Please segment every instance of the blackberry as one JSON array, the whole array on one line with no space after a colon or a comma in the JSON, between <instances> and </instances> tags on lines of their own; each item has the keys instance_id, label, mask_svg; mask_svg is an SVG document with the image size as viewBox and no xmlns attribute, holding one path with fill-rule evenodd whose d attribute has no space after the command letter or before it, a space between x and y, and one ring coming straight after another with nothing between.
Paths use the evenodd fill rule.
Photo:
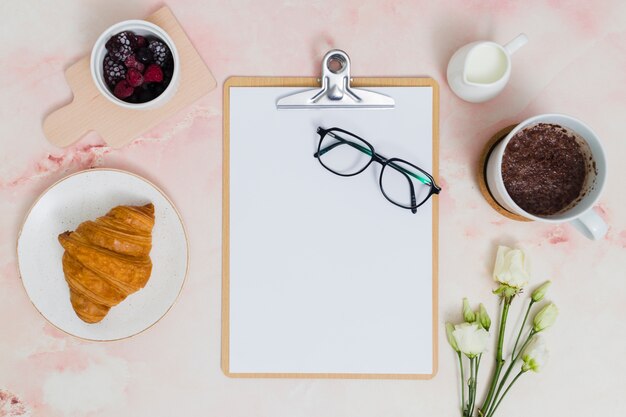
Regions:
<instances>
[{"instance_id":1,"label":"blackberry","mask_svg":"<svg viewBox=\"0 0 626 417\"><path fill-rule=\"evenodd\" d=\"M106 54L103 61L103 75L106 83L111 89L116 85L118 81L125 79L127 70L123 63L117 62L108 55L110 54Z\"/></svg>"},{"instance_id":2,"label":"blackberry","mask_svg":"<svg viewBox=\"0 0 626 417\"><path fill-rule=\"evenodd\" d=\"M144 64L148 64L152 62L153 56L153 54L151 50L146 47L140 47L136 52L136 57L138 61Z\"/></svg>"},{"instance_id":3,"label":"blackberry","mask_svg":"<svg viewBox=\"0 0 626 417\"><path fill-rule=\"evenodd\" d=\"M163 81L167 87L172 78L173 74L171 71L165 70L163 72Z\"/></svg>"},{"instance_id":4,"label":"blackberry","mask_svg":"<svg viewBox=\"0 0 626 417\"><path fill-rule=\"evenodd\" d=\"M113 36L106 42L105 46L112 58L121 62L125 61L127 57L131 55L137 46L137 39L135 34L129 31L124 31Z\"/></svg>"},{"instance_id":5,"label":"blackberry","mask_svg":"<svg viewBox=\"0 0 626 417\"><path fill-rule=\"evenodd\" d=\"M153 98L155 98L159 96L163 93L166 88L162 83L152 83L148 85L148 90L151 94Z\"/></svg>"},{"instance_id":6,"label":"blackberry","mask_svg":"<svg viewBox=\"0 0 626 417\"><path fill-rule=\"evenodd\" d=\"M108 50L121 46L127 46L134 50L137 46L138 42L137 37L133 32L129 31L124 31L112 36L107 42L105 46Z\"/></svg>"},{"instance_id":7,"label":"blackberry","mask_svg":"<svg viewBox=\"0 0 626 417\"><path fill-rule=\"evenodd\" d=\"M168 61L163 67L163 73L164 81L165 85L168 85L173 76L174 65L173 64L173 60Z\"/></svg>"},{"instance_id":8,"label":"blackberry","mask_svg":"<svg viewBox=\"0 0 626 417\"><path fill-rule=\"evenodd\" d=\"M148 47L153 54L153 61L158 65L162 66L172 58L171 53L168 47L162 42L158 40L150 40Z\"/></svg>"},{"instance_id":9,"label":"blackberry","mask_svg":"<svg viewBox=\"0 0 626 417\"><path fill-rule=\"evenodd\" d=\"M141 103L150 101L155 98L150 90L142 88L140 89L136 89L137 97L139 102Z\"/></svg>"},{"instance_id":10,"label":"blackberry","mask_svg":"<svg viewBox=\"0 0 626 417\"><path fill-rule=\"evenodd\" d=\"M138 93L136 91L128 97L124 99L122 99L126 102L135 104L136 103L140 103L142 102L139 97Z\"/></svg>"},{"instance_id":11,"label":"blackberry","mask_svg":"<svg viewBox=\"0 0 626 417\"><path fill-rule=\"evenodd\" d=\"M164 72L168 72L173 73L174 67L173 59L170 59L164 64L163 69Z\"/></svg>"}]
</instances>

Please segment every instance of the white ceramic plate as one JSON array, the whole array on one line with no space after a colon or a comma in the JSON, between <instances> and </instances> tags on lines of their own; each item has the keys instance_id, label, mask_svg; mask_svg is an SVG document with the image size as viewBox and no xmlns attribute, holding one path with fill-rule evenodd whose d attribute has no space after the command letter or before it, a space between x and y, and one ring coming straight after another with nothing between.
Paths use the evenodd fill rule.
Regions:
<instances>
[{"instance_id":1,"label":"white ceramic plate","mask_svg":"<svg viewBox=\"0 0 626 417\"><path fill-rule=\"evenodd\" d=\"M139 176L118 170L104 169L94 169L80 172L62 179L44 192L28 213L18 239L18 263L24 287L33 304L48 321L61 330L81 338L99 341L115 340L130 337L150 327L166 314L177 298L186 277L188 258L187 238L181 218L170 200L155 186ZM81 222L102 216L117 205L142 205L151 202L155 205L155 225L153 231L153 247L150 254L153 264L152 274L146 286L113 308L101 322L89 325L78 318L70 303L68 286L65 280L61 262L63 249L57 239L58 235L67 230L74 230Z\"/></svg>"}]
</instances>

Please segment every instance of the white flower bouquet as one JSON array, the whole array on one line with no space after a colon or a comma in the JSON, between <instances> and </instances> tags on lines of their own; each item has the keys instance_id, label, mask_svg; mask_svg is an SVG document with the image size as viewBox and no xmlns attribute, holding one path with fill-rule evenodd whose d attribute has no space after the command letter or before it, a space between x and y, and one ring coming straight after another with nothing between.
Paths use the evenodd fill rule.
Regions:
<instances>
[{"instance_id":1,"label":"white flower bouquet","mask_svg":"<svg viewBox=\"0 0 626 417\"><path fill-rule=\"evenodd\" d=\"M535 314L529 329L525 331L529 315L534 305L543 301L551 281L545 282L531 293L527 308L513 348L510 354L508 367L504 370L505 360L503 350L509 308L514 298L522 293L529 280L526 257L522 250L499 246L494 267L493 278L500 285L493 292L501 298L502 310L498 329L497 350L495 356L495 366L486 396L481 406L476 407L477 380L480 363L489 341L489 331L491 327L491 320L482 302L477 311L473 311L468 300L464 298L462 311L464 322L456 325L446 322L446 331L448 342L457 354L460 369L461 387L461 413L463 417L471 417L475 415L482 417L492 417L503 399L518 379L528 371L539 372L545 365L548 355L544 338L539 334L554 324L558 313L557 307L552 303L547 303ZM468 378L466 379L466 362L469 362ZM518 371L509 383L509 378L514 370ZM520 344L523 333L527 333L524 341Z\"/></svg>"}]
</instances>

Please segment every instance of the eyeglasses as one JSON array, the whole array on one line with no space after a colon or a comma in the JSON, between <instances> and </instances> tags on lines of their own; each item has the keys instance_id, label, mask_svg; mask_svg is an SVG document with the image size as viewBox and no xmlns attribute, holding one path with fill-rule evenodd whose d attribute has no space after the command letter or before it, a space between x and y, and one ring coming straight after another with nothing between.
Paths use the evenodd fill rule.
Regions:
<instances>
[{"instance_id":1,"label":"eyeglasses","mask_svg":"<svg viewBox=\"0 0 626 417\"><path fill-rule=\"evenodd\" d=\"M439 194L441 188L435 184L434 178L430 174L413 164L398 158L387 158L375 152L374 147L363 139L348 131L335 127L328 129L318 127L317 132L320 136L320 139L317 152L313 155L329 171L337 175L346 177L356 175L364 171L373 161L382 165L379 181L380 189L387 200L396 205L416 213L418 208L422 205L434 194Z\"/></svg>"}]
</instances>

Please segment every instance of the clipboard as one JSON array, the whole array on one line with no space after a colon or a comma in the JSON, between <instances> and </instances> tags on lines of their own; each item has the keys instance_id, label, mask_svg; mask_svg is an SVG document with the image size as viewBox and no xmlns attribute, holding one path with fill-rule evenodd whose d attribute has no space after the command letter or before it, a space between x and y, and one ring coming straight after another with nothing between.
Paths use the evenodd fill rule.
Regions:
<instances>
[{"instance_id":1,"label":"clipboard","mask_svg":"<svg viewBox=\"0 0 626 417\"><path fill-rule=\"evenodd\" d=\"M332 115L348 119L361 110L346 109L334 104L321 110L308 110L304 105L298 110L283 110L275 108L281 99L325 86L323 81L313 77L231 77L224 83L223 150L222 316L221 367L226 376L248 378L352 378L375 379L430 379L436 374L438 359L438 199L435 195L415 215L389 204L380 194L371 173L359 175L362 189L351 191L350 181L326 172L312 156L314 129L308 137L285 142L300 159L293 163L278 144L271 142L287 124L272 119L270 106L283 117L314 117L322 121ZM301 239L294 239L293 229L309 227L315 215L330 215L294 204L293 211L280 205L289 199L289 191L274 189L282 187L287 183L269 184L264 182L283 168L291 169L291 176L316 177L309 185L313 193L326 198L326 192L315 182L319 179L330 187L342 187L340 192L349 191L349 198L332 198L331 202L343 204L341 213L359 209L351 198L368 202L364 219L371 215L394 218L394 228L404 221L409 229L427 217L431 225L422 241L428 243L428 256L410 271L429 271L424 274L399 278L371 277L346 283L341 280L329 281L325 273L304 276L312 261L333 273L336 255L324 253L325 247L306 248L308 240L319 242L304 231ZM423 158L434 178L438 180L438 84L431 78L349 78L349 87L355 89L357 100L361 91L370 91L396 99L391 109L383 107L368 112L407 111L405 104L412 93L427 94L429 104L430 157ZM391 308L395 313L380 312L381 317L399 317L398 323L375 323L379 307ZM375 142L376 150L386 155L391 147L383 140ZM408 347L396 346L405 339L417 346L414 358ZM264 115L259 115L255 107L241 110L256 100L262 103ZM350 239L349 232L334 237L331 229L329 239ZM242 126L249 130L257 123L255 134L242 135ZM262 216L280 215L284 222L267 218L269 227ZM393 254L384 254L384 263L393 261ZM410 293L417 288L426 288L425 294ZM295 246L300 248L296 255L287 253ZM371 350L371 358L362 352L364 346ZM413 330L423 329L419 337L410 334ZM372 305L355 295L372 298ZM367 192L365 183L371 185L367 197L361 191ZM303 273L292 273L299 264ZM369 326L378 330L367 335ZM294 210L302 212L302 216L293 216ZM362 291L357 285L371 286ZM274 253L279 246L283 254ZM368 139L368 131L361 132Z\"/></svg>"}]
</instances>

